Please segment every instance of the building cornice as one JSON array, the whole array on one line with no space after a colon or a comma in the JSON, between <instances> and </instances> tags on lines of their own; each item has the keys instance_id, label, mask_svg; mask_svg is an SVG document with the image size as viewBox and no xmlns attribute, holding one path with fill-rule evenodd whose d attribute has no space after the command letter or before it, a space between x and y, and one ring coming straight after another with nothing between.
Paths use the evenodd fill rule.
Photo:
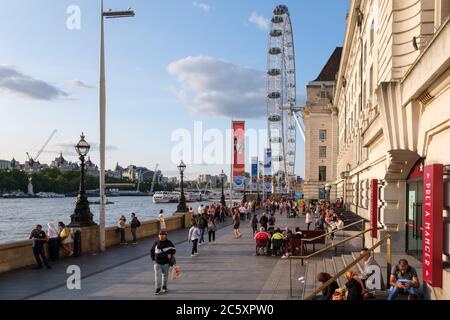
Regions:
<instances>
[{"instance_id":1,"label":"building cornice","mask_svg":"<svg viewBox=\"0 0 450 320\"><path fill-rule=\"evenodd\" d=\"M352 43L354 34L356 30L357 18L356 9L360 7L361 3L361 0L352 0L351 3L350 10L348 15L347 22L343 51L341 58L340 66L338 76L336 90L335 98L338 99L340 95L340 91L342 90L344 75L345 69L346 71L348 61L352 47L351 45Z\"/></svg>"}]
</instances>

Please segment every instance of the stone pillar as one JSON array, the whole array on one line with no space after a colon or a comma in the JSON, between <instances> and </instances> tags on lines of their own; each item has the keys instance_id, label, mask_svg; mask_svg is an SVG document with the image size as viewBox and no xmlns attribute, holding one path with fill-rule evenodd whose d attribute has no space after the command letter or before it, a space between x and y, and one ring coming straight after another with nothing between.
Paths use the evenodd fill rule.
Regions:
<instances>
[{"instance_id":1,"label":"stone pillar","mask_svg":"<svg viewBox=\"0 0 450 320\"><path fill-rule=\"evenodd\" d=\"M81 240L82 254L89 254L98 253L100 250L99 225L95 225L93 226L77 228L72 228L71 231L73 235L77 230L81 230Z\"/></svg>"},{"instance_id":2,"label":"stone pillar","mask_svg":"<svg viewBox=\"0 0 450 320\"><path fill-rule=\"evenodd\" d=\"M379 196L380 202L380 220L386 228L380 232L380 239L388 233L392 235L392 252L404 252L405 248L405 229L406 207L406 181L400 180L395 181L383 181Z\"/></svg>"}]
</instances>

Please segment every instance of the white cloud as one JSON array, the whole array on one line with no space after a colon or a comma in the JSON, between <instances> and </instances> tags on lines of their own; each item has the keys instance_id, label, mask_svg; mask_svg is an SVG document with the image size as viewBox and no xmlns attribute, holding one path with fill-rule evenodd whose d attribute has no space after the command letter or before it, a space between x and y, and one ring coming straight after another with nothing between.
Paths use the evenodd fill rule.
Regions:
<instances>
[{"instance_id":1,"label":"white cloud","mask_svg":"<svg viewBox=\"0 0 450 320\"><path fill-rule=\"evenodd\" d=\"M20 72L16 67L12 66L0 65L0 89L3 89L17 96L37 100L48 100L46 101L54 100L58 98L70 98L67 93L45 81L39 80Z\"/></svg>"},{"instance_id":2,"label":"white cloud","mask_svg":"<svg viewBox=\"0 0 450 320\"><path fill-rule=\"evenodd\" d=\"M70 80L66 81L67 84L81 88L88 89L94 89L94 87L86 84L83 82L79 80Z\"/></svg>"},{"instance_id":3,"label":"white cloud","mask_svg":"<svg viewBox=\"0 0 450 320\"><path fill-rule=\"evenodd\" d=\"M196 2L193 2L193 6L194 6L201 9L202 10L206 12L209 12L211 8L212 7L204 3L198 2L194 1Z\"/></svg>"},{"instance_id":4,"label":"white cloud","mask_svg":"<svg viewBox=\"0 0 450 320\"><path fill-rule=\"evenodd\" d=\"M171 63L168 67L168 72L176 77L181 87L172 89L183 104L187 106L192 112L218 116L241 118L259 118L266 115L266 81L265 72L234 64L226 61L203 56L197 56L195 57L188 57Z\"/></svg>"},{"instance_id":5,"label":"white cloud","mask_svg":"<svg viewBox=\"0 0 450 320\"><path fill-rule=\"evenodd\" d=\"M259 15L255 12L252 12L252 13L248 20L249 22L254 24L260 29L266 31L268 31L270 26L269 20L263 16Z\"/></svg>"}]
</instances>

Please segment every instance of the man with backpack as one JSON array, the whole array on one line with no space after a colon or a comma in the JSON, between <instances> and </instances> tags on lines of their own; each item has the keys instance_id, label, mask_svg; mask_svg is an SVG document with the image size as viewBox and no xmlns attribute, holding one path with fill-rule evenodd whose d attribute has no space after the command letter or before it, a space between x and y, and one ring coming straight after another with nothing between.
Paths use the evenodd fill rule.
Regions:
<instances>
[{"instance_id":1,"label":"man with backpack","mask_svg":"<svg viewBox=\"0 0 450 320\"><path fill-rule=\"evenodd\" d=\"M169 268L175 264L175 257L176 249L174 245L171 241L167 239L167 234L165 231L161 230L159 234L159 239L155 242L150 251L151 257L154 264L155 278L155 295L159 295L161 292L164 293L168 292L167 286L169 274Z\"/></svg>"},{"instance_id":2,"label":"man with backpack","mask_svg":"<svg viewBox=\"0 0 450 320\"><path fill-rule=\"evenodd\" d=\"M261 217L259 222L260 222L261 227L262 227L266 230L268 230L268 219L266 215L266 213L264 213L262 217Z\"/></svg>"},{"instance_id":3,"label":"man with backpack","mask_svg":"<svg viewBox=\"0 0 450 320\"><path fill-rule=\"evenodd\" d=\"M136 245L137 243L137 228L141 226L141 224L137 217L135 213L132 213L131 216L131 220L130 224L133 240L132 244Z\"/></svg>"}]
</instances>

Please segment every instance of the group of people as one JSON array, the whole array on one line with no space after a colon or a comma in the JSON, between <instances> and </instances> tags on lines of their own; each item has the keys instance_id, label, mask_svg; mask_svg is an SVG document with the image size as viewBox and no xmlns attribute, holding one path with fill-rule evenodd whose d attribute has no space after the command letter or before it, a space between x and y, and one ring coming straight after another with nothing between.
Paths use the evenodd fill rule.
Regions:
<instances>
[{"instance_id":1,"label":"group of people","mask_svg":"<svg viewBox=\"0 0 450 320\"><path fill-rule=\"evenodd\" d=\"M263 227L261 227L259 232L255 234L254 238L256 241L256 255L261 255L261 251L263 251L263 254L275 256L280 255L283 259L287 258L295 252L299 250L300 242L291 240L297 239L301 239L303 235L299 227L296 227L294 231L286 227L282 232L280 228L274 229L269 229L268 231Z\"/></svg>"},{"instance_id":2,"label":"group of people","mask_svg":"<svg viewBox=\"0 0 450 320\"><path fill-rule=\"evenodd\" d=\"M36 225L30 234L29 239L32 240L32 251L37 263L36 269L42 269L44 264L48 270L51 268L49 261L55 261L59 259L60 252L61 248L65 252L67 256L74 256L73 246L74 240L70 229L62 222L57 223L59 224L49 223L47 233L44 231L42 225ZM44 244L48 242L49 255L49 259L47 258Z\"/></svg>"},{"instance_id":3,"label":"group of people","mask_svg":"<svg viewBox=\"0 0 450 320\"><path fill-rule=\"evenodd\" d=\"M380 277L374 281L379 284L382 291L385 287L380 266L375 260L369 249L364 248L360 251L363 256L364 265L362 269L362 273L359 274L350 269L343 275L347 281L344 286L340 288L336 280L324 288L321 295L316 296L316 300L361 300L375 298L366 284L370 277ZM397 265L394 265L390 273L388 296L388 300L395 300L400 293L407 295L409 300L416 300L418 297L419 282L417 272L405 259L400 259ZM317 276L317 281L324 284L333 278L330 274L321 271ZM373 270L379 270L378 273Z\"/></svg>"},{"instance_id":4,"label":"group of people","mask_svg":"<svg viewBox=\"0 0 450 320\"><path fill-rule=\"evenodd\" d=\"M123 245L127 245L128 243L126 240L126 218L123 214L119 219L118 223L117 224L117 229L120 236L120 244ZM141 225L141 223L137 217L135 213L131 213L130 230L131 230L132 238L132 244L135 245L137 244L137 230ZM165 230L165 222L163 212L163 210L160 210L159 217L160 224L160 228L161 230Z\"/></svg>"}]
</instances>

